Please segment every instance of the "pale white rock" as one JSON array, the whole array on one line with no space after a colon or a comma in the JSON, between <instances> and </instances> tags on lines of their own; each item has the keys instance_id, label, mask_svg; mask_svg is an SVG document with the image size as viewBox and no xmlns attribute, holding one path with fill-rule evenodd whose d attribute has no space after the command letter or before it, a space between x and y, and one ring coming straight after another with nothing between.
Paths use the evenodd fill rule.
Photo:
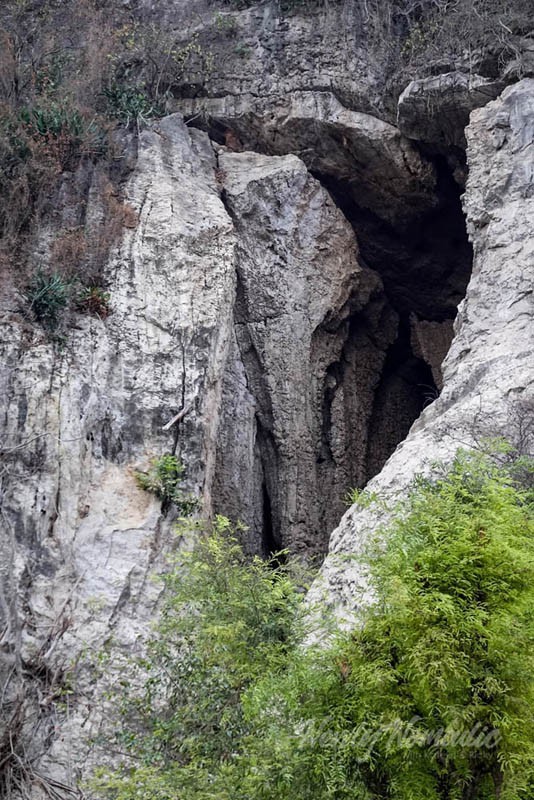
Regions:
<instances>
[{"instance_id":1,"label":"pale white rock","mask_svg":"<svg viewBox=\"0 0 534 800\"><path fill-rule=\"evenodd\" d=\"M106 640L132 653L149 632L160 588L152 577L165 567L165 553L175 546L171 519L162 517L160 502L137 486L133 470L146 467L151 457L176 450L186 466L188 488L204 498L209 507L224 364L233 329L232 309L235 292L235 233L216 187L214 153L205 134L188 130L177 114L140 133L137 164L125 190L128 201L140 216L136 230L126 230L105 271L112 313L106 320L78 316L62 347L49 341L42 331L9 314L2 320L0 344L2 369L2 534L0 538L3 609L7 627L4 637L4 661L10 663L19 623L29 686L32 668L75 670L75 697L67 714L52 699L33 743L36 749L53 730L52 745L40 766L44 773L75 783L89 746L85 736L95 732L106 710L103 701L95 712L95 659ZM164 432L163 426L183 407L193 405L181 425ZM89 213L98 214L98 190L92 191ZM30 691L39 693L39 682Z\"/></svg>"}]
</instances>

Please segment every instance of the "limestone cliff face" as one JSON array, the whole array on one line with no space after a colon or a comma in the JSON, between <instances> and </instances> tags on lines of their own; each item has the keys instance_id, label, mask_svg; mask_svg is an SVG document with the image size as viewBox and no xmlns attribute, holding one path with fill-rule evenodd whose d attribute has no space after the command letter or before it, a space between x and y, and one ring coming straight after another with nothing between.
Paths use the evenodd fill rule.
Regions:
<instances>
[{"instance_id":1,"label":"limestone cliff face","mask_svg":"<svg viewBox=\"0 0 534 800\"><path fill-rule=\"evenodd\" d=\"M102 754L93 754L89 742L106 718L102 689L108 679L95 664L104 645L116 653L139 650L157 611L158 585L153 580L174 547L173 514L136 485L135 470L146 467L151 457L175 451L184 463L188 488L201 498L205 517L217 510L249 524L248 545L252 552L267 552L285 545L307 556L325 551L328 534L342 514L342 495L357 470L361 480L362 446L352 455L345 442L366 436L374 393L388 344L395 339L398 319L384 297L381 278L360 264L354 231L331 197L297 157L225 152L175 114L140 133L137 162L124 193L138 216L137 228L126 230L105 271L113 313L105 320L77 316L65 342L56 342L14 310L3 319L3 353L2 596L5 625L2 673L20 679L26 688L24 746L40 752L40 769L72 785ZM72 678L76 692L67 710L60 700L63 682ZM341 359L356 385L349 387L333 374ZM89 217L99 212L97 189L90 194ZM178 424L167 426L180 410L188 411ZM355 317L364 330L354 333Z\"/></svg>"},{"instance_id":2,"label":"limestone cliff face","mask_svg":"<svg viewBox=\"0 0 534 800\"><path fill-rule=\"evenodd\" d=\"M213 153L206 135L188 131L179 117L170 117L140 135L138 164L125 191L139 215L137 229L126 232L107 269L113 312L106 321L79 316L64 345L53 344L40 330L11 315L2 321L2 345L2 596L5 619L2 659L4 676L16 668L24 678L44 723L28 731L38 748L48 736L54 741L48 758L53 774L75 781L83 748L82 729L90 717L93 656L110 636L121 647L134 648L137 637L147 632L159 591L149 576L161 566L161 554L168 545L170 526L154 497L137 488L133 467L144 468L150 457L177 450L187 464L190 489L209 495L214 466L214 451L225 358L230 342L235 281L233 227L216 190ZM72 712L58 716L50 677L77 672L77 700ZM183 406L192 407L179 429L162 430Z\"/></svg>"},{"instance_id":3,"label":"limestone cliff face","mask_svg":"<svg viewBox=\"0 0 534 800\"><path fill-rule=\"evenodd\" d=\"M381 64L371 57L362 33L362 9L352 4L327 4L317 27L317 16L282 18L272 1L231 16L248 51L238 53L231 33L216 39L221 67L211 80L209 97L182 97L173 105L180 110L139 132L137 159L123 193L139 218L113 251L105 273L113 313L105 320L78 315L64 343L54 342L22 312L22 298L14 300L0 321L2 433L0 572L3 632L0 669L27 691L20 739L37 756L41 770L73 786L101 754L92 752L89 739L99 732L107 707L102 692L107 677L96 668L94 654L104 646L128 654L139 650L157 612L159 585L152 580L178 545L172 526L174 513L138 487L133 474L154 456L176 452L185 465L187 488L202 499L203 514L224 513L248 526L245 543L250 552L267 553L284 546L308 558L325 556L331 531L338 526L349 486L370 487L391 495L436 458L449 458L476 435L511 431L514 406L533 391L534 80L526 79L508 88L484 78L466 80L464 73L411 84L401 96L397 124L394 113L381 101ZM351 615L367 590L364 578L345 556L358 554L366 536L381 523L373 509L347 511L332 537L320 579L311 595ZM157 14L174 26L190 5L184 2L132 4L148 19ZM70 676L75 691L66 709L51 689ZM96 179L90 190L88 218L103 213ZM209 5L201 3L192 24L203 30Z\"/></svg>"},{"instance_id":4,"label":"limestone cliff face","mask_svg":"<svg viewBox=\"0 0 534 800\"><path fill-rule=\"evenodd\" d=\"M350 298L364 307L377 283L358 265L358 252L353 230L320 184L310 176L301 160L293 156L279 158L242 153L221 155L219 162L224 175L225 202L235 222L238 241L236 268L238 280L235 311L235 356L226 379L222 426L217 465L218 503L231 517L247 523L253 536L263 533L264 542L255 542L255 549L274 549L288 545L307 554L320 549L331 520L321 519L320 466L316 465L321 449L323 387L328 367L338 359L344 337L328 329L328 323L346 315ZM340 496L348 476L327 476ZM235 386L242 374L246 381L246 393L235 395Z\"/></svg>"}]
</instances>

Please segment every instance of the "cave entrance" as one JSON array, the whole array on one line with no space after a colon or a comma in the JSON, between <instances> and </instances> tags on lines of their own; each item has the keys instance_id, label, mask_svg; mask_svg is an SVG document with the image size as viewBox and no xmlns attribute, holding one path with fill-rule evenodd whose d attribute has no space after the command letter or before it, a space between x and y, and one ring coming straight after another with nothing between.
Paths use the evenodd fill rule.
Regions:
<instances>
[{"instance_id":1,"label":"cave entrance","mask_svg":"<svg viewBox=\"0 0 534 800\"><path fill-rule=\"evenodd\" d=\"M312 170L355 230L362 273L355 269L346 278L354 279L353 294L328 311L314 330L306 331L305 369L283 370L275 360L265 361L265 319L256 317L254 304L245 291L241 274L247 265L250 295L257 256L257 241L252 248L247 237L248 213L229 210L242 238L238 259L234 333L224 385L213 502L216 510L248 527L244 538L247 552L268 555L281 547L318 560L326 553L329 539L346 509L345 497L349 488L363 488L384 465L426 406L437 397L442 387L441 365L452 341L453 322L470 278L472 259L461 203L462 154L424 154L434 167L435 181L426 183L423 201L415 191L406 201L406 214L402 198L391 192L392 213L376 180L365 180L365 170L357 165L337 177ZM302 249L299 241L269 228L264 237L274 252L285 253L288 247ZM268 344L290 341L290 333L276 328ZM267 194L261 197L261 209L278 200ZM262 299L267 308L276 287L269 287ZM380 196L381 202L368 201L373 188Z\"/></svg>"},{"instance_id":2,"label":"cave entrance","mask_svg":"<svg viewBox=\"0 0 534 800\"><path fill-rule=\"evenodd\" d=\"M384 350L370 357L380 364L376 370L358 371L349 365L362 352L361 341L377 338L377 330L372 330L360 311L352 321L342 361L344 375L339 380L346 382L367 380L372 386L355 385L352 392L367 399L365 431L362 425L360 400L357 419L347 419L344 424L346 431L357 431L347 449L353 452L352 462L345 470L352 485L361 488L378 473L424 409L438 396L442 386L441 365L452 342L454 321L458 306L465 294L472 267L472 249L468 239L461 201L462 185L460 176L465 175L465 161L463 153L426 155L433 163L436 175L435 202L431 208L414 216L400 229L358 205L348 186L325 175L318 175L354 228L359 243L361 263L380 276L389 322L394 318L395 330ZM345 396L350 394L351 386L344 385ZM332 503L332 498L325 499L325 503Z\"/></svg>"}]
</instances>

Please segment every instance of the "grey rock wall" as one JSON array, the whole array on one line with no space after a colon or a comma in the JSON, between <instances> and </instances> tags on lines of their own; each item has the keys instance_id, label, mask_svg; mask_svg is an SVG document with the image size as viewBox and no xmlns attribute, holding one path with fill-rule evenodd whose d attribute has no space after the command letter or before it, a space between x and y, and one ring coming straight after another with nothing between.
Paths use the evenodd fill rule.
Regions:
<instances>
[{"instance_id":1,"label":"grey rock wall","mask_svg":"<svg viewBox=\"0 0 534 800\"><path fill-rule=\"evenodd\" d=\"M350 480L346 464L338 463L324 453L326 435L323 409L329 368L340 359L347 336L348 315L364 308L380 286L380 280L358 264L358 249L353 230L322 186L309 175L303 162L294 156L275 157L246 153L222 153L218 161L224 176L224 200L233 218L237 236L237 298L235 310L236 352L241 363L232 364L226 383L223 432L218 454L217 482L219 487L218 506L235 519L239 518L250 527L253 540L263 531L264 540L259 549L277 549L288 546L308 556L324 549L329 529L341 509L341 498ZM234 382L239 386L245 378L248 393L235 403ZM340 406L333 424L351 424L344 408Z\"/></svg>"},{"instance_id":2,"label":"grey rock wall","mask_svg":"<svg viewBox=\"0 0 534 800\"><path fill-rule=\"evenodd\" d=\"M63 345L52 342L37 324L33 326L12 312L1 321L2 527L1 546L3 633L0 665L3 679L15 667L20 673L35 709L28 709L27 746L38 752L47 740L53 742L42 768L70 782L78 778L87 745L86 737L97 730L103 711L94 712L94 661L106 641L132 653L149 630L159 590L151 577L164 566L164 553L174 546L170 519L162 516L160 502L137 486L133 470L146 467L151 457L177 450L187 467L189 488L209 499L214 467L214 449L225 360L230 341L235 280L233 227L216 189L214 153L205 134L188 130L177 115L140 134L138 163L125 192L140 218L136 230L126 230L106 269L113 313L105 321L79 316ZM72 671L75 692L68 710L50 688L51 676ZM162 428L182 407L194 404L178 431Z\"/></svg>"}]
</instances>

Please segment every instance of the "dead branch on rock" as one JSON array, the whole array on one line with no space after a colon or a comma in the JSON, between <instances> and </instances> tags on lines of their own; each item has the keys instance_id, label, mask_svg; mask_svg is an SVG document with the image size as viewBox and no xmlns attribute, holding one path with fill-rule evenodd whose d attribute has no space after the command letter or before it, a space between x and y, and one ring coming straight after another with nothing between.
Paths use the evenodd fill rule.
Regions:
<instances>
[{"instance_id":1,"label":"dead branch on rock","mask_svg":"<svg viewBox=\"0 0 534 800\"><path fill-rule=\"evenodd\" d=\"M162 430L165 431L169 430L173 425L179 422L194 408L194 399L190 404L179 411L167 424L163 426Z\"/></svg>"}]
</instances>

